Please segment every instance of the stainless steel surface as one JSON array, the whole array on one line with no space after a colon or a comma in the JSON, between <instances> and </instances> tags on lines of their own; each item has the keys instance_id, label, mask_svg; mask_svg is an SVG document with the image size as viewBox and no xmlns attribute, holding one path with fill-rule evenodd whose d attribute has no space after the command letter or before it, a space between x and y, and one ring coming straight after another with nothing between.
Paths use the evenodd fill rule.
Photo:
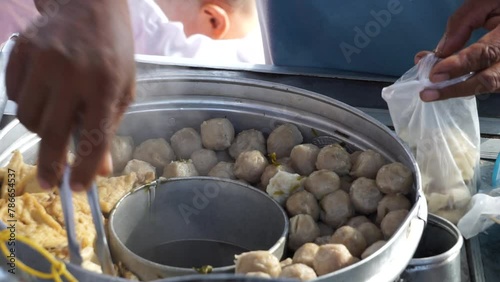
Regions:
<instances>
[{"instance_id":1,"label":"stainless steel surface","mask_svg":"<svg viewBox=\"0 0 500 282\"><path fill-rule=\"evenodd\" d=\"M403 281L412 282L461 282L461 265L460 254L463 244L463 238L458 230L451 222L429 213L428 222L419 245L415 254L415 258L411 259L407 267L401 277Z\"/></svg>"},{"instance_id":2,"label":"stainless steel surface","mask_svg":"<svg viewBox=\"0 0 500 282\"><path fill-rule=\"evenodd\" d=\"M110 214L109 221L109 233L111 246L114 258L123 262L125 266L142 279L148 281L160 278L197 274L193 267L202 267L193 263L190 267L178 267L163 265L140 257L144 252L168 243L183 240L208 240L228 243L249 250L268 250L281 259L283 255L288 231L288 218L284 210L271 198L260 190L233 180L194 177L183 179L173 179L165 181L159 181L138 189L122 198ZM196 257L197 253L179 253L171 254L165 253L164 257L173 256L182 261L195 261L191 257ZM212 273L234 273L234 263L224 266L215 267ZM156 191L154 199L149 195L152 190Z\"/></svg>"},{"instance_id":3,"label":"stainless steel surface","mask_svg":"<svg viewBox=\"0 0 500 282\"><path fill-rule=\"evenodd\" d=\"M62 181L60 188L61 204L63 213L66 232L68 242L68 246L70 258L70 262L76 265L81 265L83 261L80 251L80 246L76 236L74 216L74 210L72 198L72 192L70 186L70 177L71 169L69 165L66 165Z\"/></svg>"},{"instance_id":4,"label":"stainless steel surface","mask_svg":"<svg viewBox=\"0 0 500 282\"><path fill-rule=\"evenodd\" d=\"M132 135L137 144L148 138L163 137L168 138L176 131L184 127L198 127L202 121L210 118L227 116L234 124L236 131L252 128L260 129L266 134L282 123L289 122L296 124L304 136L304 141L309 142L314 138L313 129L320 135L330 135L360 149L375 149L391 161L399 161L408 166L414 173L415 184L410 197L414 205L405 222L385 246L372 256L338 272L323 277L317 281L394 281L405 268L417 246L427 218L427 207L421 188L420 175L414 159L409 151L387 127L362 112L333 99L311 92L284 85L248 79L238 78L211 76L190 75L176 76L152 69L139 75L138 79L136 103L130 108L122 123L120 134ZM30 163L35 161L39 140L37 136L30 133L21 125L16 120L0 131L0 165L5 165L13 149L19 149ZM333 86L336 91L344 91Z\"/></svg>"},{"instance_id":5,"label":"stainless steel surface","mask_svg":"<svg viewBox=\"0 0 500 282\"><path fill-rule=\"evenodd\" d=\"M15 43L15 41L18 35L14 33L9 39L9 40L2 45L0 51L0 121L1 121L8 99L6 91L5 82L5 72L10 54Z\"/></svg>"}]
</instances>

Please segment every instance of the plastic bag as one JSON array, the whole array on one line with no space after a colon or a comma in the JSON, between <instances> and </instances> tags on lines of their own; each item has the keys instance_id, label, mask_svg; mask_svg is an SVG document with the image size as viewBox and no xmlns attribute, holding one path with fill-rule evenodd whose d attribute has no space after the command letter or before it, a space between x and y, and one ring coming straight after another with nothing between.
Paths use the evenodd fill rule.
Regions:
<instances>
[{"instance_id":1,"label":"plastic bag","mask_svg":"<svg viewBox=\"0 0 500 282\"><path fill-rule=\"evenodd\" d=\"M500 197L494 197L484 194L477 194L472 197L470 204L471 208L460 220L457 225L457 226L462 234L466 239L473 237L487 229L495 223L500 224Z\"/></svg>"},{"instance_id":2,"label":"plastic bag","mask_svg":"<svg viewBox=\"0 0 500 282\"><path fill-rule=\"evenodd\" d=\"M480 177L479 169L480 141L479 121L475 97L456 98L443 101L427 102L421 101L419 94L423 89L428 88L440 89L463 81L469 78L471 74L450 80L434 84L430 82L429 75L432 67L440 60L430 53L392 85L383 89L382 94L383 99L387 102L396 133L409 147L416 158L422 177L422 186L428 202L429 212L445 218L456 224L466 211L472 195L476 192Z\"/></svg>"}]
</instances>

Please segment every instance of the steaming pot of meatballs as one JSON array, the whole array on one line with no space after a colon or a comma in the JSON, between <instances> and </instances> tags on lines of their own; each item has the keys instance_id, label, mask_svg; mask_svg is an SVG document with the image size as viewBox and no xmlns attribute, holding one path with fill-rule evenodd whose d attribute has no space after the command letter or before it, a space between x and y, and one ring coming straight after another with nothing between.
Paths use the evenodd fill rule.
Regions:
<instances>
[{"instance_id":1,"label":"steaming pot of meatballs","mask_svg":"<svg viewBox=\"0 0 500 282\"><path fill-rule=\"evenodd\" d=\"M262 191L279 204L289 218L289 231L286 242L286 252L281 258L266 250L255 250L234 254L235 274L266 279L292 278L301 281L334 281L348 278L358 282L379 275L381 281L390 281L402 272L413 255L422 234L427 212L422 192L419 172L411 153L391 131L361 112L330 98L319 98L318 94L273 84L201 79L196 81L198 87L191 87L188 81L154 79L143 82L149 86L138 90L152 92L153 96L141 95L125 116L121 127L111 143L114 175L97 180L104 218L108 216L120 199L132 191L160 178L167 181L200 176L238 181ZM36 137L30 136L33 141L0 149L0 181L6 178L5 173L11 166L25 172L17 181L27 185L16 197L22 202L54 219L59 227L53 221L33 221L38 228L59 234L57 240L47 245L46 237L40 236L40 244L59 258L67 260L67 243L64 239L64 223L58 209L53 207L59 199L57 189L48 192L40 190L33 178L37 147ZM75 271L99 273L100 269L93 259L92 237L86 240L84 234L80 234L80 240L85 243L89 253L88 262ZM119 261L115 261L120 276L127 280L140 280ZM77 212L84 218L91 218L86 203L80 203L81 207ZM201 272L210 273L210 265L192 265ZM318 137L330 137L331 142L317 142ZM406 252L394 252L397 246L406 248ZM6 200L0 199L0 209L4 208ZM17 232L33 230L33 225ZM109 281L100 274L98 281ZM163 91L168 86L169 94ZM25 211L33 216L33 211Z\"/></svg>"}]
</instances>

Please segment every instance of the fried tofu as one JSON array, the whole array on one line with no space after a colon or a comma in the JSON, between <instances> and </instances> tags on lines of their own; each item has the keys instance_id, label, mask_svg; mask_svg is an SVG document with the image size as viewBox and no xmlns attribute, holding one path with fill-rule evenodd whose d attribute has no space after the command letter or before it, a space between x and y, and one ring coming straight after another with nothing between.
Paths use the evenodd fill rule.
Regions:
<instances>
[{"instance_id":1,"label":"fried tofu","mask_svg":"<svg viewBox=\"0 0 500 282\"><path fill-rule=\"evenodd\" d=\"M134 188L134 184L137 182L137 177L135 173L130 173L130 174L117 177L103 178L105 177L98 177L96 183L97 184L100 201L101 209L103 213L109 213L120 199Z\"/></svg>"}]
</instances>

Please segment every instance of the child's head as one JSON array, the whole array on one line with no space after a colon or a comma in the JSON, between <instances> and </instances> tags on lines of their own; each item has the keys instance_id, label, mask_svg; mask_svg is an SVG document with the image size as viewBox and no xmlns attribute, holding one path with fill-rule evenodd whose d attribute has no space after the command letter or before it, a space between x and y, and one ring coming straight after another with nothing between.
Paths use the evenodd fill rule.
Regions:
<instances>
[{"instance_id":1,"label":"child's head","mask_svg":"<svg viewBox=\"0 0 500 282\"><path fill-rule=\"evenodd\" d=\"M155 0L171 21L183 22L186 36L197 34L203 34L213 39L232 39L245 37L251 31L258 26L258 18L256 8L255 0Z\"/></svg>"}]
</instances>

